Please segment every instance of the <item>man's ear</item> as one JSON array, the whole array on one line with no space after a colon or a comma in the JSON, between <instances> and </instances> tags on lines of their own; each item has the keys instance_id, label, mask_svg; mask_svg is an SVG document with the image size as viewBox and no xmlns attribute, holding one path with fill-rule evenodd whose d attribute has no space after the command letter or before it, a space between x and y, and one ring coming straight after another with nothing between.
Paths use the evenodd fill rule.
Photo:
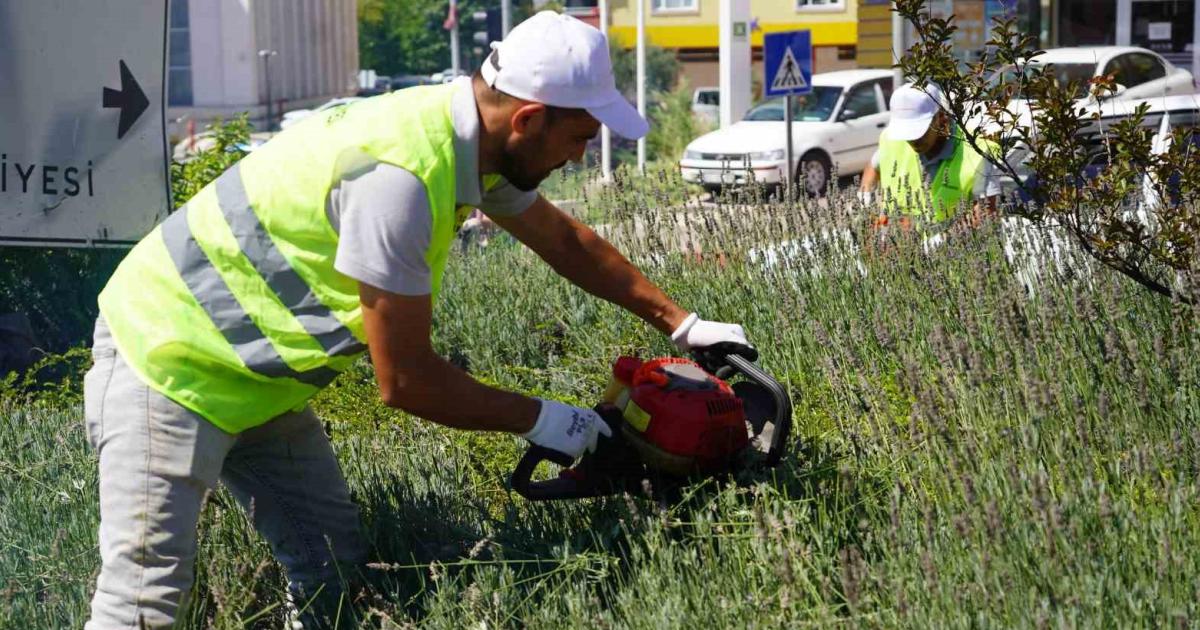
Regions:
<instances>
[{"instance_id":1,"label":"man's ear","mask_svg":"<svg viewBox=\"0 0 1200 630\"><path fill-rule=\"evenodd\" d=\"M546 106L541 103L532 102L521 105L513 111L510 121L513 132L524 135L539 133L546 122Z\"/></svg>"}]
</instances>

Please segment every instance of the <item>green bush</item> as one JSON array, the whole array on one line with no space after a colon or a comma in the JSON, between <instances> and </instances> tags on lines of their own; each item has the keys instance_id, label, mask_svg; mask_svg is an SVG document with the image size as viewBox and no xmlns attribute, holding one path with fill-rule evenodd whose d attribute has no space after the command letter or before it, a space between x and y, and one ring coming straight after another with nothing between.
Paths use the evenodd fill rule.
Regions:
<instances>
[{"instance_id":1,"label":"green bush","mask_svg":"<svg viewBox=\"0 0 1200 630\"><path fill-rule=\"evenodd\" d=\"M252 129L247 113L243 113L230 120L219 118L209 125L208 130L212 135L213 145L184 161L173 161L171 165L171 176L172 194L174 207L178 207L190 199L206 185L246 155L242 147L248 143Z\"/></svg>"},{"instance_id":2,"label":"green bush","mask_svg":"<svg viewBox=\"0 0 1200 630\"><path fill-rule=\"evenodd\" d=\"M647 137L647 148L648 158L664 164L674 165L680 160L687 144L712 128L693 117L691 109L692 89L685 79L671 91L658 95L656 105L649 113L650 131Z\"/></svg>"},{"instance_id":3,"label":"green bush","mask_svg":"<svg viewBox=\"0 0 1200 630\"><path fill-rule=\"evenodd\" d=\"M646 67L646 93L649 101L655 94L666 93L675 87L680 70L680 64L673 52L650 43L645 45ZM635 102L637 89L636 76L636 47L625 48L614 40L610 40L610 54L616 86L631 102Z\"/></svg>"}]
</instances>

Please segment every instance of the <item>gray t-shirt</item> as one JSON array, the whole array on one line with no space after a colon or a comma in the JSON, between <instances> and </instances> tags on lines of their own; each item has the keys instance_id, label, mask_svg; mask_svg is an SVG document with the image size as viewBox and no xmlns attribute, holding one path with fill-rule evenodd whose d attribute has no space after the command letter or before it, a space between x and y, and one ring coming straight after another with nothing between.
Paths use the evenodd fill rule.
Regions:
<instances>
[{"instance_id":1,"label":"gray t-shirt","mask_svg":"<svg viewBox=\"0 0 1200 630\"><path fill-rule=\"evenodd\" d=\"M994 166L985 159L980 162L973 185L973 196L978 200L1001 195L1003 191L1001 181ZM956 147L956 143L962 141L953 135L943 145L942 149L933 158L928 158L923 155L918 156L923 169L926 183L931 181L944 161L952 158ZM877 170L880 164L879 152L877 148L871 159L871 166Z\"/></svg>"},{"instance_id":2,"label":"gray t-shirt","mask_svg":"<svg viewBox=\"0 0 1200 630\"><path fill-rule=\"evenodd\" d=\"M389 164L377 164L350 174L333 187L327 201L327 212L332 223L339 232L339 242L334 265L336 270L354 279L393 293L405 295L425 295L431 293L431 271L424 256L432 237L432 216L428 196L421 180L405 169ZM479 126L477 107L469 77L457 79L451 107L455 135L454 146L456 161L456 204L477 207L492 216L511 216L525 211L537 198L537 191L520 191L505 180L490 191L484 191L478 170Z\"/></svg>"}]
</instances>

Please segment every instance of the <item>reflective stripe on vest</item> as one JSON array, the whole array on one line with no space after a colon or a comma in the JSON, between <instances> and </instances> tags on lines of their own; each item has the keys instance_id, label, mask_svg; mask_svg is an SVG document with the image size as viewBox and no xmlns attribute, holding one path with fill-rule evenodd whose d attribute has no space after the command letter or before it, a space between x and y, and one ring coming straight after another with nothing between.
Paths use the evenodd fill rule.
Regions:
<instances>
[{"instance_id":1,"label":"reflective stripe on vest","mask_svg":"<svg viewBox=\"0 0 1200 630\"><path fill-rule=\"evenodd\" d=\"M250 260L259 274L310 335L316 339L329 356L341 356L359 353L366 349L326 306L319 301L308 285L293 269L277 248L251 207L242 181L240 164L236 164L216 180L216 191L219 206L244 255Z\"/></svg>"},{"instance_id":2,"label":"reflective stripe on vest","mask_svg":"<svg viewBox=\"0 0 1200 630\"><path fill-rule=\"evenodd\" d=\"M194 297L249 369L266 377L289 377L317 387L322 387L333 381L337 373L327 368L320 368L305 372L298 372L287 366L272 344L251 319L193 237L187 224L187 206L172 215L162 226L162 238L177 270Z\"/></svg>"},{"instance_id":3,"label":"reflective stripe on vest","mask_svg":"<svg viewBox=\"0 0 1200 630\"><path fill-rule=\"evenodd\" d=\"M320 302L279 251L251 207L242 182L240 164L235 164L215 181L218 205L242 252L265 282L309 334L318 341L329 357L361 353L367 349L332 312ZM245 311L191 234L186 206L163 223L162 238L180 275L196 299L250 370L269 377L287 376L317 387L323 387L333 380L337 373L327 367L300 372L289 367Z\"/></svg>"}]
</instances>

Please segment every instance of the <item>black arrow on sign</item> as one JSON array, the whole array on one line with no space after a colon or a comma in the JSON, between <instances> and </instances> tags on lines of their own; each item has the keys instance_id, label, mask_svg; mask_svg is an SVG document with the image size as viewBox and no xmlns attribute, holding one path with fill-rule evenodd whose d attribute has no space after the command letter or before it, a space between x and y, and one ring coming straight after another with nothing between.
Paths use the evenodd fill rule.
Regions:
<instances>
[{"instance_id":1,"label":"black arrow on sign","mask_svg":"<svg viewBox=\"0 0 1200 630\"><path fill-rule=\"evenodd\" d=\"M103 108L121 108L118 129L118 140L123 137L149 105L149 101L123 60L120 60L121 89L117 91L107 87L103 88Z\"/></svg>"}]
</instances>

